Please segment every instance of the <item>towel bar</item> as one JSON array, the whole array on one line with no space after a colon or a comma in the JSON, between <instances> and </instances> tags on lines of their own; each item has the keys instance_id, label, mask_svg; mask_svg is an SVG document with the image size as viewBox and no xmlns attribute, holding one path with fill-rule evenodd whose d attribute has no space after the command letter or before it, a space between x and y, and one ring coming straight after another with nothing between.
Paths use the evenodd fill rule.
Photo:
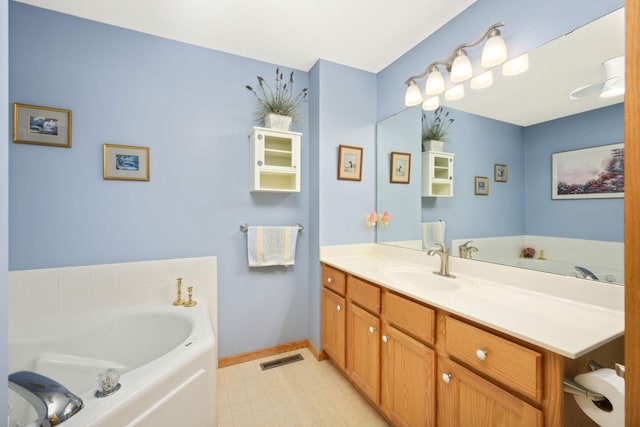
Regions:
<instances>
[{"instance_id":1,"label":"towel bar","mask_svg":"<svg viewBox=\"0 0 640 427\"><path fill-rule=\"evenodd\" d=\"M249 225L246 223L240 225L240 231L244 233L246 233L248 230ZM304 230L304 227L299 223L296 224L298 231L300 231Z\"/></svg>"}]
</instances>

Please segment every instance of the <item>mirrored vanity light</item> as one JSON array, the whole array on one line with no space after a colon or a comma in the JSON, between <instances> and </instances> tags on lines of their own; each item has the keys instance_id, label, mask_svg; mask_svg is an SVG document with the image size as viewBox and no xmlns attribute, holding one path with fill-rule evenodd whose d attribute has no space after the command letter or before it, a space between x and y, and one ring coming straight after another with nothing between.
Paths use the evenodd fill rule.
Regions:
<instances>
[{"instance_id":1,"label":"mirrored vanity light","mask_svg":"<svg viewBox=\"0 0 640 427\"><path fill-rule=\"evenodd\" d=\"M491 69L487 71L482 73L477 76L473 77L470 81L470 87L473 89L484 89L490 87L493 83L493 74Z\"/></svg>"},{"instance_id":2,"label":"mirrored vanity light","mask_svg":"<svg viewBox=\"0 0 640 427\"><path fill-rule=\"evenodd\" d=\"M432 97L425 99L423 103L422 104L422 109L425 110L429 111L437 109L440 105L440 101L438 96L432 96Z\"/></svg>"},{"instance_id":3,"label":"mirrored vanity light","mask_svg":"<svg viewBox=\"0 0 640 427\"><path fill-rule=\"evenodd\" d=\"M510 61L504 63L502 69L503 75L508 76L514 76L520 74L524 72L528 69L529 65L528 54L524 54L519 56L510 60Z\"/></svg>"},{"instance_id":4,"label":"mirrored vanity light","mask_svg":"<svg viewBox=\"0 0 640 427\"><path fill-rule=\"evenodd\" d=\"M452 87L445 92L445 99L450 101L454 101L460 99L464 97L464 88L463 84L459 84L457 85Z\"/></svg>"}]
</instances>

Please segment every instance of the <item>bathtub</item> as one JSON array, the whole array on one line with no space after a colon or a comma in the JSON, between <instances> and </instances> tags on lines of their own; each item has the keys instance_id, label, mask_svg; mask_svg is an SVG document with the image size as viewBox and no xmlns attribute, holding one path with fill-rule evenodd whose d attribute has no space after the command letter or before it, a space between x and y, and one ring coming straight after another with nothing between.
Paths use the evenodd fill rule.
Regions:
<instances>
[{"instance_id":1,"label":"bathtub","mask_svg":"<svg viewBox=\"0 0 640 427\"><path fill-rule=\"evenodd\" d=\"M207 304L200 300L198 305L191 308L167 306L145 306L132 309L92 313L52 321L12 326L9 331L9 373L24 370L33 371L51 378L82 398L84 405L78 413L62 424L66 427L109 426L216 426L216 388L217 348ZM36 412L19 394L9 390L10 421L14 425L31 426L36 418ZM120 390L110 396L101 398L95 397L97 374L108 368L115 368L121 373Z\"/></svg>"}]
</instances>

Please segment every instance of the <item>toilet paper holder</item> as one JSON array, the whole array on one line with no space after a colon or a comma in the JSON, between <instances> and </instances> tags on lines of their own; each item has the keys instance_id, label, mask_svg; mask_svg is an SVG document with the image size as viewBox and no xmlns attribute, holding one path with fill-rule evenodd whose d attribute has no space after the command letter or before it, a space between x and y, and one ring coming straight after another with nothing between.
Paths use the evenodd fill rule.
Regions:
<instances>
[{"instance_id":1,"label":"toilet paper holder","mask_svg":"<svg viewBox=\"0 0 640 427\"><path fill-rule=\"evenodd\" d=\"M563 380L563 391L567 393L582 396L595 402L607 401L607 398L601 394L588 389L572 380L565 377ZM615 366L616 374L623 379L625 378L625 366L616 362ZM588 364L589 370L594 371L604 367L592 359Z\"/></svg>"}]
</instances>

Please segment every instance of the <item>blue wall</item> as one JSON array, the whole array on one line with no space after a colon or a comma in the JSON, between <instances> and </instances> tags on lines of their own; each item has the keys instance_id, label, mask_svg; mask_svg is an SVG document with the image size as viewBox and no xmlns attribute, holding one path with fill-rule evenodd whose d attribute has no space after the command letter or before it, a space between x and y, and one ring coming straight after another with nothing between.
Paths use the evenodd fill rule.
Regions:
<instances>
[{"instance_id":1,"label":"blue wall","mask_svg":"<svg viewBox=\"0 0 640 427\"><path fill-rule=\"evenodd\" d=\"M10 270L213 255L219 256L219 298L220 356L226 356L308 337L309 245L306 232L300 233L296 264L293 268L248 269L245 236L238 228L244 222L256 225L309 223L309 191L308 104L300 108L302 138L302 192L293 194L249 193L249 133L253 124L254 99L244 85L255 84L257 74L271 81L276 66L11 2L10 7L10 101L72 109L73 113L73 148L67 149L11 143L10 148ZM151 182L107 181L102 179L102 147L104 143L150 146ZM308 74L297 71L296 89L308 86Z\"/></svg>"},{"instance_id":2,"label":"blue wall","mask_svg":"<svg viewBox=\"0 0 640 427\"><path fill-rule=\"evenodd\" d=\"M551 157L552 153L623 142L624 138L624 108L623 103L524 128L524 144L526 163L526 233L532 235L552 236L624 242L624 198L604 199L551 200Z\"/></svg>"},{"instance_id":3,"label":"blue wall","mask_svg":"<svg viewBox=\"0 0 640 427\"><path fill-rule=\"evenodd\" d=\"M524 167L523 128L518 126L451 109L450 116L455 120L450 128L450 142L445 145L445 150L454 154L454 198L440 198L428 197L422 199L422 219L425 221L446 220L446 244L451 245L450 240L472 237L491 237L522 233L524 229ZM489 196L474 195L474 176L489 177ZM495 182L493 178L495 163L509 165L509 177L507 183Z\"/></svg>"},{"instance_id":4,"label":"blue wall","mask_svg":"<svg viewBox=\"0 0 640 427\"><path fill-rule=\"evenodd\" d=\"M8 159L9 123L9 103L8 80L1 78L0 83L0 122L8 126L0 126L0 132L5 135L0 141L0 235L7 236L9 223L8 214L8 169L9 163ZM0 241L0 296L0 329L6 337L8 315L7 314L7 283L8 261L8 239L4 236ZM9 67L8 62L9 53L8 44L9 33L8 28L8 1L0 1L0 76L8 76ZM0 340L0 402L7 402L7 377L8 356L7 351L7 340ZM0 420L7 420L7 405L0 404Z\"/></svg>"}]
</instances>

